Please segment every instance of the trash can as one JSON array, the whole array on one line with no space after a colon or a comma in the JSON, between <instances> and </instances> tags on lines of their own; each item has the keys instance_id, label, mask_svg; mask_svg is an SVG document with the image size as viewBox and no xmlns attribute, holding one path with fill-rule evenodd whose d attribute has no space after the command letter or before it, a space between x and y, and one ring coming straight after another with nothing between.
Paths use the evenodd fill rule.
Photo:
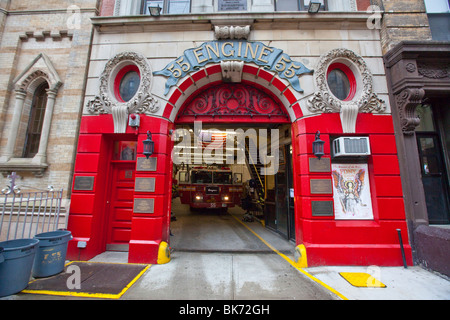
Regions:
<instances>
[{"instance_id":1,"label":"trash can","mask_svg":"<svg viewBox=\"0 0 450 320\"><path fill-rule=\"evenodd\" d=\"M48 232L35 235L34 238L39 240L39 245L35 257L33 269L32 273L34 278L47 277L58 274L64 270L65 261L68 243L72 238L71 232L66 230L58 230L56 231Z\"/></svg>"},{"instance_id":2,"label":"trash can","mask_svg":"<svg viewBox=\"0 0 450 320\"><path fill-rule=\"evenodd\" d=\"M34 259L39 239L20 239L18 240L13 240L2 242L0 242L0 246L2 249L0 255L0 297L11 295L19 292L26 288L30 279Z\"/></svg>"}]
</instances>

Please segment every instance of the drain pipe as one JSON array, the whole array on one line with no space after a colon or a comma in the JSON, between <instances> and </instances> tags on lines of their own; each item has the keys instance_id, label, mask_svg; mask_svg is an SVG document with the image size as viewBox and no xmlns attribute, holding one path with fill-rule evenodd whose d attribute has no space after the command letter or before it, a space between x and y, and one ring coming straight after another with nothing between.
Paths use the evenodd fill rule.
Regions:
<instances>
[{"instance_id":1,"label":"drain pipe","mask_svg":"<svg viewBox=\"0 0 450 320\"><path fill-rule=\"evenodd\" d=\"M406 270L407 266L406 260L405 256L405 252L404 250L403 243L401 234L401 230L400 229L396 229L396 230L398 234L400 245L402 256L404 267Z\"/></svg>"}]
</instances>

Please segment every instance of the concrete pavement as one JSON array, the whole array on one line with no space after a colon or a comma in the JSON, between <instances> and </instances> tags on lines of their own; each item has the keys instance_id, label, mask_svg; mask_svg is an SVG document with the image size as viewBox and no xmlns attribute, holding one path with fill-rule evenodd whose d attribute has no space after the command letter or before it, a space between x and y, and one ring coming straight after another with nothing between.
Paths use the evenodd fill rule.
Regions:
<instances>
[{"instance_id":1,"label":"concrete pavement","mask_svg":"<svg viewBox=\"0 0 450 320\"><path fill-rule=\"evenodd\" d=\"M218 215L212 212L190 213L186 210L178 210L177 221L172 223L171 246L173 250L170 263L163 265L153 265L126 291L120 300L317 300L336 300L341 299L360 300L450 300L450 283L448 279L416 266L405 269L401 267L320 267L297 269L289 263L289 259L293 260L294 244L265 228L259 222L249 222L243 223L240 219L243 213L234 208L229 214ZM362 272L370 274L385 284L387 288L359 288L353 286L339 274L341 272ZM127 252L106 252L96 257L92 261L127 263ZM65 299L77 299L73 298L28 294L19 294L0 299L4 300Z\"/></svg>"}]
</instances>

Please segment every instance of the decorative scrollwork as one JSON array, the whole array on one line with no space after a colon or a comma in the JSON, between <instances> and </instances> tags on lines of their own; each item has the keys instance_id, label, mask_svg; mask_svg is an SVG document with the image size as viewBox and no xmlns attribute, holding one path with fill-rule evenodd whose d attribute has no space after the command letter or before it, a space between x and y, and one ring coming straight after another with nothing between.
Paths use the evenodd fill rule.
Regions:
<instances>
[{"instance_id":1,"label":"decorative scrollwork","mask_svg":"<svg viewBox=\"0 0 450 320\"><path fill-rule=\"evenodd\" d=\"M420 123L420 119L417 115L416 111L416 107L423 102L423 99L425 95L425 90L421 88L407 88L394 97L395 99L398 111L403 133L406 135L411 135L414 133L415 129Z\"/></svg>"},{"instance_id":2,"label":"decorative scrollwork","mask_svg":"<svg viewBox=\"0 0 450 320\"><path fill-rule=\"evenodd\" d=\"M201 93L181 111L178 117L192 117L196 118L200 116L209 116L213 117L220 116L247 116L251 118L256 116L263 115L273 117L280 117L288 119L288 116L272 98L261 91L245 84L225 84L213 87L206 90Z\"/></svg>"},{"instance_id":3,"label":"decorative scrollwork","mask_svg":"<svg viewBox=\"0 0 450 320\"><path fill-rule=\"evenodd\" d=\"M424 77L431 79L442 79L449 78L450 76L450 64L445 64L441 63L441 64L427 62L425 63L423 62L418 64L418 73Z\"/></svg>"},{"instance_id":4,"label":"decorative scrollwork","mask_svg":"<svg viewBox=\"0 0 450 320\"><path fill-rule=\"evenodd\" d=\"M251 29L249 25L245 25L247 26L215 26L214 28L214 32L216 39L248 39Z\"/></svg>"},{"instance_id":5,"label":"decorative scrollwork","mask_svg":"<svg viewBox=\"0 0 450 320\"><path fill-rule=\"evenodd\" d=\"M354 109L356 105L358 112L369 113L382 113L386 111L386 106L385 102L377 97L373 90L373 77L365 62L362 57L350 50L342 48L338 48L330 51L322 56L315 71L314 78L317 90L307 101L308 110L314 113L330 113L341 112L346 108ZM336 61L348 61L358 73L356 76L357 80L357 94L352 100L344 101L337 98L330 92L327 82L327 72L330 65ZM343 123L343 127L349 128L350 132L355 129ZM341 119L346 119L350 117L341 117ZM352 124L356 121L349 120Z\"/></svg>"},{"instance_id":6,"label":"decorative scrollwork","mask_svg":"<svg viewBox=\"0 0 450 320\"><path fill-rule=\"evenodd\" d=\"M155 113L160 109L159 102L151 93L152 75L152 70L145 57L135 52L123 52L118 54L107 62L105 68L100 77L99 95L95 96L95 98L87 103L86 107L89 112L97 114L117 114L117 112L113 112L113 108L119 108L126 111L126 114L135 113L142 113L146 114ZM134 97L129 102L121 102L116 99L113 86L117 69L121 68L129 64L135 64L139 69L141 77L140 87ZM116 122L115 118L115 131L119 133L121 130L117 131ZM124 128L123 124L118 127Z\"/></svg>"}]
</instances>

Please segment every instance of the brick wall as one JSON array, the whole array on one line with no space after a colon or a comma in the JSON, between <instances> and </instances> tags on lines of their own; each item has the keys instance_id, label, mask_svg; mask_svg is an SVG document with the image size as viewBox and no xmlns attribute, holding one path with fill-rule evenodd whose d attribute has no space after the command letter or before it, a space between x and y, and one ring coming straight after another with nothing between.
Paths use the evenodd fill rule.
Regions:
<instances>
[{"instance_id":1,"label":"brick wall","mask_svg":"<svg viewBox=\"0 0 450 320\"><path fill-rule=\"evenodd\" d=\"M79 13L80 22L79 27L69 29L68 20L74 13L66 10L74 1L49 0L45 1L18 1L12 0L7 10L7 15L3 15L0 37L0 58L2 69L0 76L0 155L4 154L11 128L10 124L14 113L15 101L13 80L25 70L40 53L46 54L55 68L63 84L57 92L48 141L47 154L47 160L48 168L42 177L37 177L30 173L16 172L22 177L15 182L24 189L46 189L48 185L53 185L55 189L64 189L64 196L68 197L71 187L73 160L76 148L81 109L84 104L83 100L87 66L92 27L90 18L96 15L97 0L83 0L74 2L80 9ZM21 153L24 144L24 140L27 124L23 123L16 141L16 156ZM25 101L24 112L29 111L32 98L32 91L27 96ZM8 184L7 178L0 174L0 182L1 188ZM41 60L36 67L44 67Z\"/></svg>"},{"instance_id":2,"label":"brick wall","mask_svg":"<svg viewBox=\"0 0 450 320\"><path fill-rule=\"evenodd\" d=\"M382 23L381 38L383 53L387 52L395 45L402 41L409 40L431 40L431 33L423 0L405 0L399 1L379 0L385 11Z\"/></svg>"}]
</instances>

